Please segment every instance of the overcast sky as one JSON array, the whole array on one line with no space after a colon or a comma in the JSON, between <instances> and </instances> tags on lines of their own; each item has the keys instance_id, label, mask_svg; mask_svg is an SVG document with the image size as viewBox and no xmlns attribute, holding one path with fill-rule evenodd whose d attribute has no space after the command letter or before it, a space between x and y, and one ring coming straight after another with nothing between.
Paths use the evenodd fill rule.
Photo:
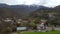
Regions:
<instances>
[{"instance_id":1,"label":"overcast sky","mask_svg":"<svg viewBox=\"0 0 60 34\"><path fill-rule=\"evenodd\" d=\"M60 0L0 0L0 3L5 3L11 5L21 5L22 4L27 5L31 5L35 4L38 5L42 5L50 7L54 7L60 5Z\"/></svg>"}]
</instances>

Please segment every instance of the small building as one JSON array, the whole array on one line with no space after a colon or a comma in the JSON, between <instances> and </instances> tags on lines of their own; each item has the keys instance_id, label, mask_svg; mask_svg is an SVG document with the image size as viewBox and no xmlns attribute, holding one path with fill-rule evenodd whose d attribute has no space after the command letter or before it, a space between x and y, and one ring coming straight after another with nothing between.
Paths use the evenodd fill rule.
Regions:
<instances>
[{"instance_id":1,"label":"small building","mask_svg":"<svg viewBox=\"0 0 60 34\"><path fill-rule=\"evenodd\" d=\"M40 23L37 24L37 30L40 31L44 30L46 28L44 24L45 24L47 20L41 20Z\"/></svg>"},{"instance_id":2,"label":"small building","mask_svg":"<svg viewBox=\"0 0 60 34\"><path fill-rule=\"evenodd\" d=\"M13 21L9 18L4 19L5 22L8 22Z\"/></svg>"},{"instance_id":3,"label":"small building","mask_svg":"<svg viewBox=\"0 0 60 34\"><path fill-rule=\"evenodd\" d=\"M17 31L26 31L27 29L27 27L17 27Z\"/></svg>"}]
</instances>

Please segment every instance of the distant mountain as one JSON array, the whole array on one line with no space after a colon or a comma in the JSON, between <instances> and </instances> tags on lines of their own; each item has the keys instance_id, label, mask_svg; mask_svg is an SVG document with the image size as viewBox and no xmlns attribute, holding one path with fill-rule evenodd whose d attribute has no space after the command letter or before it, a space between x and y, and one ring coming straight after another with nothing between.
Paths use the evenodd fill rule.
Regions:
<instances>
[{"instance_id":1,"label":"distant mountain","mask_svg":"<svg viewBox=\"0 0 60 34\"><path fill-rule=\"evenodd\" d=\"M0 4L0 15L3 16L1 15L5 16L3 15L7 16L5 15L10 16L26 16L32 13L33 12L39 11L43 9L44 11L44 9L48 9L49 11L49 8L44 6L31 5L30 6L26 5L10 5L4 4Z\"/></svg>"},{"instance_id":2,"label":"distant mountain","mask_svg":"<svg viewBox=\"0 0 60 34\"><path fill-rule=\"evenodd\" d=\"M21 15L25 15L26 14L27 15L33 11L37 10L38 8L39 7L35 6L30 5L32 6L24 5L10 5L4 4L0 4L0 8L8 8L14 11L19 14L21 13Z\"/></svg>"}]
</instances>

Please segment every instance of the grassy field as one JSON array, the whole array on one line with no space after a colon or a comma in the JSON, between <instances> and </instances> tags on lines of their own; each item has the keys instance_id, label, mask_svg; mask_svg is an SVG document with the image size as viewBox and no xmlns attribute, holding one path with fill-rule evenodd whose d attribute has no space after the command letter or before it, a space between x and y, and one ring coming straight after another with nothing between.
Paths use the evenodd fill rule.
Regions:
<instances>
[{"instance_id":1,"label":"grassy field","mask_svg":"<svg viewBox=\"0 0 60 34\"><path fill-rule=\"evenodd\" d=\"M60 34L60 31L51 31L47 32L21 32L17 34Z\"/></svg>"}]
</instances>

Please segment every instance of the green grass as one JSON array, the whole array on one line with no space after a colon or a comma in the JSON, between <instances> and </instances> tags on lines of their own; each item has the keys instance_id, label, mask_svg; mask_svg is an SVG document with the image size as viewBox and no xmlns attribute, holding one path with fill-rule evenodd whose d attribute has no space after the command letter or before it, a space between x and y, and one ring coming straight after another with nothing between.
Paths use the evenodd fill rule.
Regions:
<instances>
[{"instance_id":1,"label":"green grass","mask_svg":"<svg viewBox=\"0 0 60 34\"><path fill-rule=\"evenodd\" d=\"M60 34L60 31L51 31L47 32L21 32L17 34Z\"/></svg>"}]
</instances>

